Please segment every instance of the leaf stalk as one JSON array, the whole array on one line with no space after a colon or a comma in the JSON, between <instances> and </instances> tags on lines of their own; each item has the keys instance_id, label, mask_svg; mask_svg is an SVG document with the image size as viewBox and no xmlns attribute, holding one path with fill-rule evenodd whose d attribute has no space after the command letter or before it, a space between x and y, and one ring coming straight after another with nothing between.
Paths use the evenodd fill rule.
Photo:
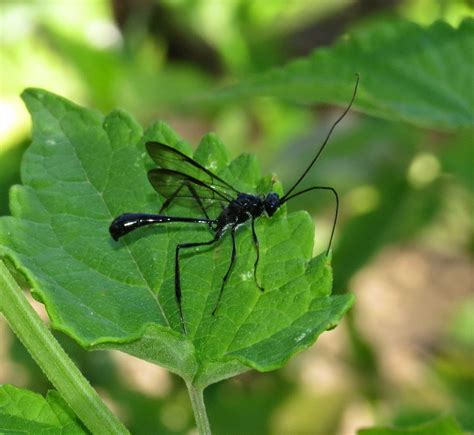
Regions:
<instances>
[{"instance_id":1,"label":"leaf stalk","mask_svg":"<svg viewBox=\"0 0 474 435\"><path fill-rule=\"evenodd\" d=\"M198 431L200 435L211 435L211 431L209 422L205 406L203 395L203 388L199 388L191 383L186 383L188 391L192 404L194 414Z\"/></svg>"}]
</instances>

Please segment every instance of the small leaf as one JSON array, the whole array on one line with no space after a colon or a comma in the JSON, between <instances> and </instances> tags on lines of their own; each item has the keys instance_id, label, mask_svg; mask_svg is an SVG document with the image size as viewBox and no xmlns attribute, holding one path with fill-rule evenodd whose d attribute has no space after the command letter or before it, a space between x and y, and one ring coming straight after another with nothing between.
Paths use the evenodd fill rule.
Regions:
<instances>
[{"instance_id":1,"label":"small leaf","mask_svg":"<svg viewBox=\"0 0 474 435\"><path fill-rule=\"evenodd\" d=\"M157 212L161 201L147 179L146 168L152 165L143 145L150 140L165 142L191 155L191 148L165 123L156 123L144 133L132 118L124 112L115 111L105 117L42 90L30 89L22 95L33 117L33 143L25 154L22 171L23 185L13 188L11 194L12 217L0 217L0 254L10 259L29 281L34 295L46 305L53 327L64 331L87 348L115 348L161 365L201 387L252 368L263 371L280 368L291 356L313 344L319 334L335 325L352 304L352 295L331 296L332 275L329 260L324 256L312 258L314 230L311 218L303 211L287 215L284 206L271 218L257 218L256 229L260 244L260 260L257 277L265 289L262 293L255 285L253 272L256 255L249 224L237 230L237 255L216 316L212 315L222 281L230 260L230 235L213 246L184 251L180 259L183 309L188 335L183 335L174 288L174 256L176 243L205 241L213 239L213 232L206 225L166 224L139 229L114 243L107 230L114 217L126 212ZM205 135L194 157L237 187L251 193L270 183L268 177L262 180L256 158L244 154L229 163L227 152L216 136ZM178 204L166 210L171 215L196 216L196 210Z\"/></svg>"},{"instance_id":2,"label":"small leaf","mask_svg":"<svg viewBox=\"0 0 474 435\"><path fill-rule=\"evenodd\" d=\"M203 137L194 154L194 159L212 172L216 174L224 169L229 163L230 158L227 150L219 138L214 133L208 133Z\"/></svg>"},{"instance_id":3,"label":"small leaf","mask_svg":"<svg viewBox=\"0 0 474 435\"><path fill-rule=\"evenodd\" d=\"M0 388L0 432L5 433L56 434L84 434L86 433L75 418L72 412L58 394L54 391L50 391L45 398L38 394L9 385L2 385Z\"/></svg>"},{"instance_id":4,"label":"small leaf","mask_svg":"<svg viewBox=\"0 0 474 435\"><path fill-rule=\"evenodd\" d=\"M417 125L441 129L454 129L460 127L472 127L474 119L474 93L469 91L472 87L472 53L474 49L474 19L466 19L456 30L445 23L438 22L427 28L405 21L388 22L380 21L360 27L332 47L318 49L310 56L292 62L281 68L273 70L217 92L215 98L231 98L255 96L274 96L300 103L328 102L347 106L355 83L355 73L360 73L360 86L354 106L360 110L371 115L392 120L401 120Z\"/></svg>"}]
</instances>

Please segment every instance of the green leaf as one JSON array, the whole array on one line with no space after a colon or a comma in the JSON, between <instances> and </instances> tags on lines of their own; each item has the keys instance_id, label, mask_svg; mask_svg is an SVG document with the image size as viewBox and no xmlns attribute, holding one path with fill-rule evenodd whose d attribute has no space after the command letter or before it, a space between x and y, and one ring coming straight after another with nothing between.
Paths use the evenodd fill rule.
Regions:
<instances>
[{"instance_id":1,"label":"green leaf","mask_svg":"<svg viewBox=\"0 0 474 435\"><path fill-rule=\"evenodd\" d=\"M300 103L330 102L344 106L348 104L355 81L355 73L360 73L360 84L354 107L371 115L392 120L399 120L436 129L454 129L460 127L472 127L474 119L474 94L472 90L472 53L474 49L474 19L466 19L456 30L443 22L438 22L427 28L405 21L378 21L362 26L331 47L318 49L310 56L292 62L281 68L273 70L217 92L214 97L225 98L260 96L274 96Z\"/></svg>"},{"instance_id":2,"label":"green leaf","mask_svg":"<svg viewBox=\"0 0 474 435\"><path fill-rule=\"evenodd\" d=\"M472 168L472 163L474 160L474 150L472 144L473 136L474 136L473 132L469 130L456 135L448 141L447 145L440 154L441 161L445 170L453 175L470 190L474 192L474 180Z\"/></svg>"},{"instance_id":3,"label":"green leaf","mask_svg":"<svg viewBox=\"0 0 474 435\"><path fill-rule=\"evenodd\" d=\"M0 433L15 433L46 434L50 435L57 434L84 434L86 433L77 421L69 408L59 395L54 391L50 391L45 398L38 394L9 385L0 386Z\"/></svg>"},{"instance_id":4,"label":"green leaf","mask_svg":"<svg viewBox=\"0 0 474 435\"><path fill-rule=\"evenodd\" d=\"M450 416L439 418L424 424L413 426L406 428L372 428L359 430L357 435L410 435L461 435L464 433L456 421Z\"/></svg>"},{"instance_id":5,"label":"green leaf","mask_svg":"<svg viewBox=\"0 0 474 435\"><path fill-rule=\"evenodd\" d=\"M112 219L125 212L157 212L161 201L148 181L145 169L153 166L145 151L144 142L151 140L162 141L189 154L190 148L166 123L156 123L144 133L134 120L124 112L114 111L106 117L42 90L30 89L22 95L33 118L33 143L24 156L21 186L15 186L10 193L12 216L0 218L0 255L8 257L30 282L34 296L45 304L54 328L62 330L86 347L118 349L164 366L200 388L251 368L263 371L280 368L291 356L313 344L319 334L335 325L352 304L352 295L331 296L332 275L329 261L324 255L312 259L314 228L309 215L303 211L287 215L284 207L270 219L262 217L257 220L256 229L260 243L258 278L265 289L264 294L254 285L253 270L256 255L249 226L244 224L237 232L237 257L216 317L212 316L220 286L230 260L230 235L211 247L185 252L181 257L182 304L188 335L183 335L174 290L174 254L176 243L206 241L214 237L206 225L172 224L139 229L117 242L111 239L108 229ZM238 187L253 192L260 186L268 185L268 178L262 179L254 156L243 155L230 162L223 144L213 135L206 135L195 153L195 158ZM198 211L178 204L167 211L174 215L196 215Z\"/></svg>"}]
</instances>

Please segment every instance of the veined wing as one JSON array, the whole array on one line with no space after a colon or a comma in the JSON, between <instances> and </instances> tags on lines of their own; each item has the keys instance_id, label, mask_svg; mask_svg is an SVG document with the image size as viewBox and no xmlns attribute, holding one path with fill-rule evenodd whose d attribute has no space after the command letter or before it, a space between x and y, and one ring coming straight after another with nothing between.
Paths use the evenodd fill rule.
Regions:
<instances>
[{"instance_id":1,"label":"veined wing","mask_svg":"<svg viewBox=\"0 0 474 435\"><path fill-rule=\"evenodd\" d=\"M183 173L174 170L162 168L148 170L148 177L151 184L157 192L166 198L174 197L179 198L192 198L193 196L190 190L192 188L199 198L203 200L213 200L231 202L234 198L228 194L228 192L215 185L210 185L200 180Z\"/></svg>"},{"instance_id":2,"label":"veined wing","mask_svg":"<svg viewBox=\"0 0 474 435\"><path fill-rule=\"evenodd\" d=\"M148 141L146 145L148 153L155 163L157 163L161 168L170 170L180 174L189 176L193 181L192 182L198 186L200 181L207 186L217 191L228 199L232 199L236 197L239 192L231 185L191 158L179 151L163 143L152 141Z\"/></svg>"}]
</instances>

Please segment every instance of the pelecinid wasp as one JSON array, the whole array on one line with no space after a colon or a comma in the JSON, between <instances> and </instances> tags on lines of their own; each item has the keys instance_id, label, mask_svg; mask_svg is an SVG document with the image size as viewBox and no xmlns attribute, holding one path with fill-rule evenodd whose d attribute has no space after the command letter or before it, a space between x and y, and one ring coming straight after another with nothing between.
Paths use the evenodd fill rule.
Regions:
<instances>
[{"instance_id":1,"label":"pelecinid wasp","mask_svg":"<svg viewBox=\"0 0 474 435\"><path fill-rule=\"evenodd\" d=\"M231 259L220 288L217 301L212 314L215 315L219 306L225 286L235 261L236 251L235 233L237 228L250 220L253 241L256 249L256 257L254 265L254 280L260 291L264 291L257 279L257 268L260 258L258 237L255 228L255 219L264 214L270 217L286 202L295 197L314 190L325 190L333 193L336 203L335 214L326 256L329 252L335 231L339 208L339 198L335 189L328 186L313 186L295 193L292 193L304 178L318 159L328 142L334 129L350 110L356 95L360 76L356 75L356 82L350 103L332 125L326 137L312 161L293 185L281 198L277 193L271 192L264 196L240 192L228 183L194 160L176 149L159 142L151 141L146 143L146 149L151 158L160 167L152 169L148 172L149 181L156 191L166 198L158 214L134 213L125 213L114 219L109 229L112 238L117 241L121 237L136 229L150 224L180 222L207 224L215 234L210 241L178 244L175 251L175 295L182 327L186 335L186 327L181 303L180 250L211 245L219 241L226 232L230 229L232 244ZM197 218L161 215L176 198L189 197L195 200L205 217ZM209 218L205 205L209 201L220 202L224 207L216 219Z\"/></svg>"}]
</instances>

